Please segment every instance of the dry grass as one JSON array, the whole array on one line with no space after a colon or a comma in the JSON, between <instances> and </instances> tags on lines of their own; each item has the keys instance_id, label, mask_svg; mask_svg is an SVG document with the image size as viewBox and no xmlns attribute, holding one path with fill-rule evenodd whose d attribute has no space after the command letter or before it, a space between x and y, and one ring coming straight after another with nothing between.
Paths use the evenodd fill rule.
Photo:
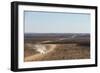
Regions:
<instances>
[{"instance_id":1,"label":"dry grass","mask_svg":"<svg viewBox=\"0 0 100 73\"><path fill-rule=\"evenodd\" d=\"M34 50L30 49L27 49L27 47L25 47L24 54L24 60L25 62L36 61L47 61L50 60L48 61L53 60L67 60L71 59L69 60L74 59L89 59L90 57L90 47L89 46L85 46L73 44L56 44L57 46L54 50L46 54L40 54Z\"/></svg>"}]
</instances>

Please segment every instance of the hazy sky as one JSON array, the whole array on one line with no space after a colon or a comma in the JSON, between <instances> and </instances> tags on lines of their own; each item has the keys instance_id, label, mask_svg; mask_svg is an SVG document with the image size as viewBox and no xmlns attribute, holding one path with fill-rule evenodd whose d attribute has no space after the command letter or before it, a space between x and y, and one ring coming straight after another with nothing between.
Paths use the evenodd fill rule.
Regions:
<instances>
[{"instance_id":1,"label":"hazy sky","mask_svg":"<svg viewBox=\"0 0 100 73\"><path fill-rule=\"evenodd\" d=\"M90 14L83 14L67 13L62 13L46 12L37 12L25 11L24 14L25 19L24 17L25 28L24 29L25 33L90 33Z\"/></svg>"}]
</instances>

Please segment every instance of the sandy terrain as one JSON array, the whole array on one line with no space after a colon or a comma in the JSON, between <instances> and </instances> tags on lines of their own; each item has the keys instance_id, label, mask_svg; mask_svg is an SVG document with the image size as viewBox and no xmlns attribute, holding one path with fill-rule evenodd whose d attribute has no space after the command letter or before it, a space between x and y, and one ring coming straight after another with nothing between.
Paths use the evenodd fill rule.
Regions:
<instances>
[{"instance_id":1,"label":"sandy terrain","mask_svg":"<svg viewBox=\"0 0 100 73\"><path fill-rule=\"evenodd\" d=\"M74 44L56 44L55 43L56 47L53 47L53 50L45 54L41 54L36 51L32 49L27 49L29 48L25 47L24 54L24 60L25 62L36 61L40 61L55 60L63 60L67 59L65 60L71 59L69 60L74 59L86 59L90 58L90 47L89 46L85 46ZM54 44L50 44L51 48Z\"/></svg>"}]
</instances>

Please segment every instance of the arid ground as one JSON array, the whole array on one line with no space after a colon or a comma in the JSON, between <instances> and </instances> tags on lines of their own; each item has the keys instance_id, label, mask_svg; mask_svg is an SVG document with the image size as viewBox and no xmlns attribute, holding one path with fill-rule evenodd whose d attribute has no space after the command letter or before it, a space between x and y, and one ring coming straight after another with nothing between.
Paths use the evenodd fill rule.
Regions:
<instances>
[{"instance_id":1,"label":"arid ground","mask_svg":"<svg viewBox=\"0 0 100 73\"><path fill-rule=\"evenodd\" d=\"M80 59L89 59L90 57L90 34L85 33L81 33L77 34L71 33L67 34L69 33L64 34L66 33L62 34L63 33L56 34L58 33L54 34L38 34L34 33L36 34L25 34L24 43L24 60L25 62L38 61L43 61L58 60L65 60Z\"/></svg>"},{"instance_id":2,"label":"arid ground","mask_svg":"<svg viewBox=\"0 0 100 73\"><path fill-rule=\"evenodd\" d=\"M86 59L90 58L90 50L89 46L85 46L74 44L55 44L55 45L57 45L52 51L45 54L41 54L32 49L29 49L25 48L25 52L24 57L25 59L24 60L25 62L34 61L40 61L55 60L63 60L67 59L65 60L70 59ZM50 46L54 45L54 44L49 44L52 45Z\"/></svg>"}]
</instances>

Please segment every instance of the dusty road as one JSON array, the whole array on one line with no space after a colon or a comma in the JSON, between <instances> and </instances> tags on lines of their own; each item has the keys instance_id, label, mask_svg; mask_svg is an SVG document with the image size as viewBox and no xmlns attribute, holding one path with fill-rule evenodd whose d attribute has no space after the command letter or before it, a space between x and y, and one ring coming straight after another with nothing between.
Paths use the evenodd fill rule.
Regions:
<instances>
[{"instance_id":1,"label":"dusty road","mask_svg":"<svg viewBox=\"0 0 100 73\"><path fill-rule=\"evenodd\" d=\"M55 60L63 60L67 59L65 60L70 59L86 59L90 58L90 48L87 46L78 46L75 44L58 44L54 45L50 44L52 45L48 47L50 48L54 48L50 50L52 51L47 52L49 53L44 54L36 53L32 53L32 54L27 56L27 55L24 56L24 60L25 62L36 61L40 61ZM32 52L32 50L30 51L25 51L25 54Z\"/></svg>"}]
</instances>

